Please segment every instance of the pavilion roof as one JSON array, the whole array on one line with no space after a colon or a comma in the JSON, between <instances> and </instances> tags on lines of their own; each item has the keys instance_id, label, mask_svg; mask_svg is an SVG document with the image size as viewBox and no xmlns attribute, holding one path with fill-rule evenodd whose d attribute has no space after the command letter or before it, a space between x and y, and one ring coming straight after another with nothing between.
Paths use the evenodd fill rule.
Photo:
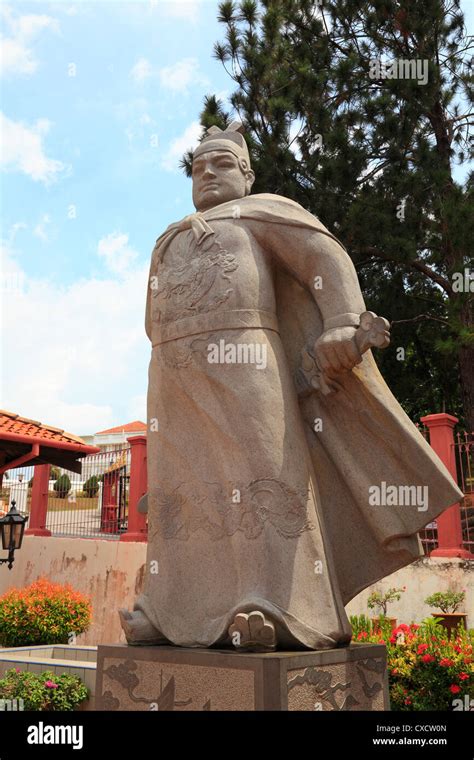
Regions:
<instances>
[{"instance_id":1,"label":"pavilion roof","mask_svg":"<svg viewBox=\"0 0 474 760\"><path fill-rule=\"evenodd\" d=\"M100 452L98 448L87 444L80 438L59 428L27 418L6 410L0 410L0 472L10 469L24 463L29 465L50 463L77 472L81 472L81 464L79 459L89 454Z\"/></svg>"}]
</instances>

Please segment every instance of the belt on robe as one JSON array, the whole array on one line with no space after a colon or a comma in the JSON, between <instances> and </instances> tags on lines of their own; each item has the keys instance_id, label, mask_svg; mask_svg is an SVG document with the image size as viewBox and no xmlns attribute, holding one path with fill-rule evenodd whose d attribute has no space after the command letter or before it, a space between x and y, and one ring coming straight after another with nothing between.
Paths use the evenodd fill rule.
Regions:
<instances>
[{"instance_id":1,"label":"belt on robe","mask_svg":"<svg viewBox=\"0 0 474 760\"><path fill-rule=\"evenodd\" d=\"M267 329L279 333L278 320L275 314L268 311L252 309L240 309L211 313L207 313L195 315L162 325L152 326L152 346L154 347L163 343L189 336L218 330L235 329Z\"/></svg>"}]
</instances>

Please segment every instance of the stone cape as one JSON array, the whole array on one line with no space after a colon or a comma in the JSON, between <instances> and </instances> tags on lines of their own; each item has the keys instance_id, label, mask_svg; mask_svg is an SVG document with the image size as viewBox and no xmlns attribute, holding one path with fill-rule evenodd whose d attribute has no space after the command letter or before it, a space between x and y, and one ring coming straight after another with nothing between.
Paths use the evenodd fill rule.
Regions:
<instances>
[{"instance_id":1,"label":"stone cape","mask_svg":"<svg viewBox=\"0 0 474 760\"><path fill-rule=\"evenodd\" d=\"M278 332L261 330L276 364L267 371L277 384L284 365L281 399L286 402L274 413L291 416L286 429L294 428L306 451L285 464L277 445L273 454L270 441L276 430L270 425L256 458L281 463L280 473L252 470L251 455L240 464L249 477L229 477L233 467L218 460L240 437L216 422L228 390L217 375L208 377L212 365L193 373L185 354L180 367L176 352L168 362L165 349L161 350L159 381L150 382L157 369L150 364L149 419L161 410L160 429L180 424L193 442L149 436L149 461L162 462L161 475L149 470L149 529L148 562L159 560L159 576L147 574L144 591L135 604L171 642L185 646L209 646L222 640L235 612L259 609L273 617L303 645L315 649L347 643L351 633L342 606L365 587L416 559L420 554L417 532L462 495L450 476L388 389L369 351L360 364L341 378L339 391L326 397L315 391L298 400L291 381L301 364L301 350L314 344L324 328L320 311L309 291L285 270L279 267L275 283ZM225 203L170 226L158 240L152 258L150 277L156 276L163 256L178 233L190 228L198 242L206 240L213 221L232 220L291 225L333 237L318 220L294 202L276 195L260 194ZM386 480L395 485L429 485L429 508L422 513L405 506L370 505L369 488ZM228 558L233 577L221 583L229 590L193 620L192 599L206 608L207 594L213 594L219 571L216 553ZM192 457L201 457L207 438L216 463L206 471L202 482L183 483L182 473L193 471ZM243 401L231 394L239 416L253 414L253 399L243 393ZM175 383L173 391L190 414L181 417L181 407L166 396L166 387ZM259 441L261 423L273 411L268 406L251 428ZM147 333L152 341L151 297L148 291L146 325ZM263 384L256 390L259 406L266 404ZM240 435L241 447L251 447L252 435ZM205 378L206 388L199 399L195 389ZM324 567L319 579L313 566L323 559ZM300 612L314 606L314 614L302 620ZM323 420L322 431L314 433L314 420ZM234 509L231 497L236 491L240 508ZM258 582L259 573L269 578L268 584ZM199 335L194 335L195 349L199 352ZM316 624L324 618L325 631ZM233 266L223 257L223 267ZM290 453L294 442L285 442ZM270 547L268 558L261 556Z\"/></svg>"}]
</instances>

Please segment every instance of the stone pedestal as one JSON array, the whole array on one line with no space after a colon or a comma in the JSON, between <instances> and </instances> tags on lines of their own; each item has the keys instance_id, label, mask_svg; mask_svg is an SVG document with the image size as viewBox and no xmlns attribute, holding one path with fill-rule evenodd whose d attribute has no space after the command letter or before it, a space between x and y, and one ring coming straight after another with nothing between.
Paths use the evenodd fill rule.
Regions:
<instances>
[{"instance_id":1,"label":"stone pedestal","mask_svg":"<svg viewBox=\"0 0 474 760\"><path fill-rule=\"evenodd\" d=\"M156 711L171 710L291 711L384 710L389 710L386 650L383 645L354 643L348 647L322 651L280 652L260 654L245 654L228 650L170 647L135 647L122 644L112 645L99 645L97 663L96 706L98 710Z\"/></svg>"}]
</instances>

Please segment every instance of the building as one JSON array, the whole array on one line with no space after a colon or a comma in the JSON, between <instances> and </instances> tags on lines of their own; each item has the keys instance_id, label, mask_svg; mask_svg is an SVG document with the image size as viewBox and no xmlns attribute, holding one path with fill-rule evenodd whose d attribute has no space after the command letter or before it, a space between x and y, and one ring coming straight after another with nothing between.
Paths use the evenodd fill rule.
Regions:
<instances>
[{"instance_id":1,"label":"building","mask_svg":"<svg viewBox=\"0 0 474 760\"><path fill-rule=\"evenodd\" d=\"M97 432L92 435L87 435L83 436L83 440L88 444L99 448L101 453L110 452L117 452L128 446L127 438L140 435L146 435L146 424L139 420Z\"/></svg>"}]
</instances>

